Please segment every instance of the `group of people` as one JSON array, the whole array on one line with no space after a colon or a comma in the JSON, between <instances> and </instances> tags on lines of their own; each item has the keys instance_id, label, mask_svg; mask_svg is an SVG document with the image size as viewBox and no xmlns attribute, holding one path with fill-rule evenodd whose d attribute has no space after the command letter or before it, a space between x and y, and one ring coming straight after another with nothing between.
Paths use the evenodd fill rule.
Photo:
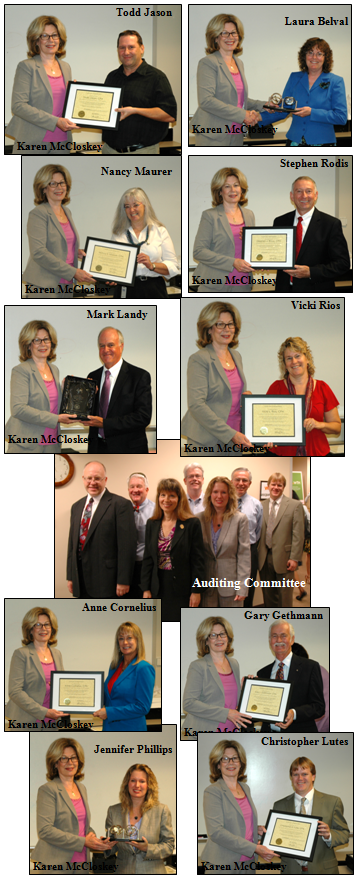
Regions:
<instances>
[{"instance_id":1,"label":"group of people","mask_svg":"<svg viewBox=\"0 0 357 879\"><path fill-rule=\"evenodd\" d=\"M173 854L175 842L170 811L168 806L159 802L159 790L157 778L151 768L145 764L135 763L128 768L121 784L118 803L109 806L105 824L108 837L97 837L91 825L91 818L86 788L83 784L85 757L81 744L76 739L63 737L52 742L46 753L46 783L39 788L37 796L37 821L38 841L30 856L37 870L46 865L46 872L68 871L68 862L73 870L88 870L89 852L102 853L103 858L116 854L115 862L106 865L104 860L102 872L124 874L161 874L166 872L164 860ZM113 827L126 830L130 839L130 844L111 838L109 830Z\"/></svg>"},{"instance_id":2,"label":"group of people","mask_svg":"<svg viewBox=\"0 0 357 879\"><path fill-rule=\"evenodd\" d=\"M51 672L65 670L61 653L57 648L58 621L52 610L46 607L34 607L25 614L22 623L22 647L15 650L11 660L9 679L9 701L5 710L6 717L12 722L11 729L28 729L39 731L54 728L54 723L60 728L65 728L70 721L69 713L51 707ZM155 668L145 660L145 647L142 632L136 623L128 621L120 625L115 635L113 656L104 686L104 705L93 714L103 722L103 731L147 731L146 716L151 709L155 679Z\"/></svg>"},{"instance_id":3,"label":"group of people","mask_svg":"<svg viewBox=\"0 0 357 879\"><path fill-rule=\"evenodd\" d=\"M192 279L200 291L217 291L217 285L238 285L246 291L252 291L252 270L257 271L243 255L243 229L255 226L255 215L247 206L248 181L243 172L236 167L224 167L216 172L211 182L212 208L203 211L194 244L193 256L199 262ZM308 176L295 178L290 193L290 201L295 205L295 210L274 218L273 226L281 228L296 227L296 239L293 267L277 270L274 292L311 295L333 291L335 281L339 280L350 268L350 260L347 242L339 219L316 209L318 192L315 181Z\"/></svg>"},{"instance_id":4,"label":"group of people","mask_svg":"<svg viewBox=\"0 0 357 879\"><path fill-rule=\"evenodd\" d=\"M241 430L241 416L242 394L249 394L241 356L237 351L242 322L238 309L230 302L212 301L201 310L197 323L198 337L195 345L201 350L190 356L188 362L187 381L188 410L182 420L181 429L182 436L188 438L183 448L188 455L197 454L201 445L203 455L215 456L219 453L218 444L229 445L223 455L241 455L243 447L247 452L255 446ZM281 345L278 352L278 360L281 378L270 385L266 393L270 395L300 395L304 397L305 411L303 425L305 429L305 446L266 445L268 453L283 456L324 456L331 455L328 436L339 436L341 429L341 421L338 411L339 401L325 381L314 379L315 367L312 352L307 342L297 336L289 336Z\"/></svg>"},{"instance_id":5,"label":"group of people","mask_svg":"<svg viewBox=\"0 0 357 879\"><path fill-rule=\"evenodd\" d=\"M79 235L68 207L72 182L68 169L59 164L47 164L37 171L33 182L35 208L30 211L27 226L30 255L22 277L26 287L26 298L73 298L73 285L98 284L102 295L104 290L114 299L121 298L126 291L131 298L163 298L167 297L165 281L178 274L179 268L173 243L167 230L157 217L147 194L138 186L125 191L120 199L112 225L112 241L136 246L136 273L132 286L94 277L87 271L78 267L78 260L84 259L86 252L79 248Z\"/></svg>"},{"instance_id":6,"label":"group of people","mask_svg":"<svg viewBox=\"0 0 357 879\"><path fill-rule=\"evenodd\" d=\"M226 739L215 744L209 755L210 785L205 789L203 805L208 839L201 855L206 874L210 875L212 870L218 872L255 869L256 855L269 863L279 854L279 845L283 840L277 839L277 851L259 842L266 832L266 827L258 824L258 813L247 780L247 759L245 750L239 741ZM317 842L311 861L281 856L281 864L276 864L277 870L282 869L288 875L306 872L313 875L339 874L335 847L348 844L350 834L340 797L315 790L316 766L308 757L298 756L291 762L289 776L294 792L273 802L272 809L280 812L318 816Z\"/></svg>"},{"instance_id":7,"label":"group of people","mask_svg":"<svg viewBox=\"0 0 357 879\"><path fill-rule=\"evenodd\" d=\"M283 495L287 480L282 473L271 473L268 482L270 498L260 502L247 493L253 476L246 468L235 469L230 480L225 475L211 478L203 497L204 469L197 463L185 465L184 474L185 489L175 478L162 478L157 485L155 503L148 498L149 484L146 475L140 472L132 473L128 479L129 500L112 493L106 488L107 478L104 463L93 461L85 466L82 478L87 495L74 503L71 509L67 562L67 583L70 593L81 598L136 597L161 599L163 621L179 621L182 607L252 606L259 567L265 607L292 606L294 589L299 589L300 581L295 579L305 546L305 517L302 502Z\"/></svg>"},{"instance_id":8,"label":"group of people","mask_svg":"<svg viewBox=\"0 0 357 879\"><path fill-rule=\"evenodd\" d=\"M215 16L209 21L206 31L206 57L199 61L197 73L198 108L191 120L196 146L242 146L245 132L259 123L269 129L272 123L286 118L290 111L274 113L274 102L250 99L243 63L239 57L243 53L244 28L242 23L235 15L222 13ZM292 120L286 142L287 146L332 146L336 144L335 125L345 125L347 118L347 102L343 78L332 73L333 53L328 43L319 37L309 37L298 51L299 71L291 74L284 88L282 98L294 96Z\"/></svg>"},{"instance_id":9,"label":"group of people","mask_svg":"<svg viewBox=\"0 0 357 879\"><path fill-rule=\"evenodd\" d=\"M15 139L13 153L23 153L23 145L41 145L41 149L51 151L52 143L61 145L72 141L72 132L80 131L80 125L62 116L65 101L67 84L73 79L70 65L65 61L67 37L65 25L55 16L41 15L31 22L27 32L28 59L20 62L16 71L12 95L12 118L6 129L6 134ZM162 71L148 64L144 58L144 47L141 35L136 30L125 30L118 35L117 47L120 66L109 73L103 85L121 88L121 106L116 109L121 120L116 129L103 129L102 134L103 145L102 154L111 155L138 153L159 154L159 143L166 137L169 123L175 123L177 107L168 78Z\"/></svg>"},{"instance_id":10,"label":"group of people","mask_svg":"<svg viewBox=\"0 0 357 879\"><path fill-rule=\"evenodd\" d=\"M219 616L210 616L201 622L196 633L197 653L198 659L190 663L183 698L183 708L187 714L183 722L183 729L188 731L189 738L200 732L255 732L254 721L251 715L238 710L241 692L240 666L237 660L233 658L233 645L234 635L231 622ZM253 677L268 680L283 680L292 684L292 695L284 722L274 723L262 722L261 733L288 729L292 732L313 732L329 729L328 693L329 689L327 669L323 669L325 681L326 703L322 673L319 663L310 659L302 645L295 644L295 634L293 626L287 622L274 622L269 629L269 646L275 661L260 669Z\"/></svg>"},{"instance_id":11,"label":"group of people","mask_svg":"<svg viewBox=\"0 0 357 879\"><path fill-rule=\"evenodd\" d=\"M5 427L5 438L8 443L7 453L55 453L61 451L60 434L62 425L72 425L81 421L75 416L61 412L62 389L58 369L55 364L57 344L57 332L48 321L32 320L23 327L19 335L20 364L13 368L11 376L10 407L12 412ZM146 429L150 423L152 411L151 378L149 372L126 362L122 358L124 343L123 334L114 327L108 327L100 331L98 338L99 358L104 366L89 373L88 378L96 382L95 411L82 424L89 426L88 453L148 453Z\"/></svg>"}]
</instances>

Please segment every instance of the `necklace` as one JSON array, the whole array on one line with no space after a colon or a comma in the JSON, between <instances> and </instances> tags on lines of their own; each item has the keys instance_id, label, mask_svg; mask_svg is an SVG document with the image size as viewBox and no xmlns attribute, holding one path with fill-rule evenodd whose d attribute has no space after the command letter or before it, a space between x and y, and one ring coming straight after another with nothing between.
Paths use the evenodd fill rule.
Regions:
<instances>
[{"instance_id":1,"label":"necklace","mask_svg":"<svg viewBox=\"0 0 357 879\"><path fill-rule=\"evenodd\" d=\"M49 662L50 660L51 659L47 658L45 654L47 649L47 644L44 652L39 646L39 651L42 652L43 657L43 661L45 662ZM52 657L51 658L52 660Z\"/></svg>"}]
</instances>

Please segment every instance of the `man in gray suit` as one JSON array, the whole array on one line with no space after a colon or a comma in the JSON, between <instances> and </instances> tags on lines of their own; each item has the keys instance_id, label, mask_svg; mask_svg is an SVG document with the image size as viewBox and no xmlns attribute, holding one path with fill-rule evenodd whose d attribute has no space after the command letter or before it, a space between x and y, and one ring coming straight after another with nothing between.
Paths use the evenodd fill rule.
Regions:
<instances>
[{"instance_id":1,"label":"man in gray suit","mask_svg":"<svg viewBox=\"0 0 357 879\"><path fill-rule=\"evenodd\" d=\"M298 501L290 499L283 494L286 484L286 480L283 474L276 472L269 477L268 484L270 499L263 500L263 518L261 535L258 548L258 565L260 573L260 580L269 584L263 588L264 606L269 607L291 607L293 596L292 587L300 581L288 579L290 573L295 572L302 557L304 542L304 514L302 504ZM272 582L277 583L276 587L271 585Z\"/></svg>"},{"instance_id":2,"label":"man in gray suit","mask_svg":"<svg viewBox=\"0 0 357 879\"><path fill-rule=\"evenodd\" d=\"M299 874L306 873L312 875L337 875L339 872L337 859L334 850L335 846L346 845L349 840L349 829L343 814L343 805L340 797L319 792L313 788L316 775L316 769L314 763L308 758L302 756L295 759L290 766L289 775L294 789L294 793L275 802L273 808L275 810L306 815L319 815L317 844L312 862L281 857L285 875Z\"/></svg>"}]
</instances>

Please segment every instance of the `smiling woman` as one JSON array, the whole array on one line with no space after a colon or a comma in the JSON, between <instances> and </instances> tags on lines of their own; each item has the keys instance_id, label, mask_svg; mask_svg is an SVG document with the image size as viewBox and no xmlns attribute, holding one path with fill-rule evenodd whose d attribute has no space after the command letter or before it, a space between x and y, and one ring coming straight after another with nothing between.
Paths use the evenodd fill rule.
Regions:
<instances>
[{"instance_id":1,"label":"smiling woman","mask_svg":"<svg viewBox=\"0 0 357 879\"><path fill-rule=\"evenodd\" d=\"M104 707L93 714L103 720L103 731L147 731L146 717L151 707L155 678L155 672L154 667L145 661L145 650L142 632L136 624L128 621L119 627L115 637L114 652L104 690Z\"/></svg>"}]
</instances>

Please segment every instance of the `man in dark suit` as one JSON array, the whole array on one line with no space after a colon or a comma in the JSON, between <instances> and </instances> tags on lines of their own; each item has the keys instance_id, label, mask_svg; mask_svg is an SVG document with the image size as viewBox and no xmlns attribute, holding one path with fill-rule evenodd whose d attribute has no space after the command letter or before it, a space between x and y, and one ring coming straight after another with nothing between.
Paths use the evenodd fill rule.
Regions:
<instances>
[{"instance_id":1,"label":"man in dark suit","mask_svg":"<svg viewBox=\"0 0 357 879\"><path fill-rule=\"evenodd\" d=\"M273 808L274 810L306 815L319 816L317 843L312 862L290 858L281 858L285 875L299 874L306 873L312 875L335 875L339 873L338 864L334 849L337 846L346 845L349 841L349 829L343 813L343 805L339 796L322 793L313 788L316 775L316 769L314 763L308 758L302 756L295 759L291 765L289 771L294 793L275 802Z\"/></svg>"},{"instance_id":2,"label":"man in dark suit","mask_svg":"<svg viewBox=\"0 0 357 879\"><path fill-rule=\"evenodd\" d=\"M115 328L107 327L98 336L99 355L104 367L89 373L88 377L96 382L97 389L95 414L88 419L90 426L88 448L89 454L104 453L148 453L148 445L145 430L150 423L152 410L151 377L147 371L127 363L122 358L124 339L122 333Z\"/></svg>"},{"instance_id":3,"label":"man in dark suit","mask_svg":"<svg viewBox=\"0 0 357 879\"><path fill-rule=\"evenodd\" d=\"M123 595L128 592L135 563L137 537L132 504L127 500L106 490L107 477L104 465L96 461L86 464L83 473L83 480L87 495L72 506L68 547L67 566L68 589L75 597L88 598L110 598Z\"/></svg>"},{"instance_id":4,"label":"man in dark suit","mask_svg":"<svg viewBox=\"0 0 357 879\"><path fill-rule=\"evenodd\" d=\"M263 586L264 606L269 607L292 607L293 588L291 584L300 581L288 580L290 585L286 587L286 579L295 572L302 557L303 552L305 528L303 507L300 501L290 499L283 494L286 483L284 474L277 472L269 476L268 483L270 498L262 501L263 513L262 529L258 547L258 565L260 573L260 581L268 583L280 583L281 587Z\"/></svg>"},{"instance_id":5,"label":"man in dark suit","mask_svg":"<svg viewBox=\"0 0 357 879\"><path fill-rule=\"evenodd\" d=\"M261 732L285 729L296 732L318 732L315 720L324 714L325 708L321 671L318 662L295 655L291 649L295 639L294 628L285 621L271 624L269 632L269 645L275 656L274 662L259 670L257 674L258 678L289 681L293 684L292 689L291 704L284 722L275 724L263 723Z\"/></svg>"},{"instance_id":6,"label":"man in dark suit","mask_svg":"<svg viewBox=\"0 0 357 879\"><path fill-rule=\"evenodd\" d=\"M334 282L350 269L350 261L347 243L343 233L340 220L318 210L315 206L318 196L315 182L310 177L299 177L294 182L289 196L296 208L296 212L290 212L274 219L274 226L280 227L297 226L296 237L296 256L293 270L278 270L276 281L276 292L300 293L308 295L335 291Z\"/></svg>"}]
</instances>

